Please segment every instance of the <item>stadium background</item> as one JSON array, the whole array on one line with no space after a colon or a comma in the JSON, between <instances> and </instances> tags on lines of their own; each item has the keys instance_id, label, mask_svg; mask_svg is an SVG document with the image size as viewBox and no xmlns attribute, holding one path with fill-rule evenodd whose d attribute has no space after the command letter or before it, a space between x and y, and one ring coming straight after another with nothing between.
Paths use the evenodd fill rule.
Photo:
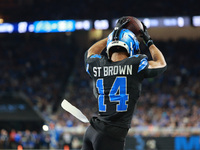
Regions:
<instances>
[{"instance_id":1,"label":"stadium background","mask_svg":"<svg viewBox=\"0 0 200 150\"><path fill-rule=\"evenodd\" d=\"M97 104L93 96L91 83L89 78L84 69L83 57L84 53L93 43L102 38L107 36L112 30L113 26L113 21L122 16L129 15L144 19L149 23L149 32L156 44L165 55L168 65L168 69L163 75L153 79L149 79L144 81L142 94L139 100L137 109L133 117L132 126L127 139L126 150L199 150L200 148L200 75L200 50L199 43L200 37L199 0L194 0L182 1L178 0L170 1L165 0L161 1L156 0L150 1L129 0L125 1L111 0L62 0L58 1L52 0L0 0L0 7L0 105L0 149L20 149L19 144L25 149L69 149L80 149L82 136L88 124L83 124L61 108L60 104L63 98L67 99L74 105L80 109L89 118L96 113ZM86 22L86 27L82 26L76 30L74 25L73 31L60 32L56 31L51 31L45 27L35 28L45 22L34 22L42 20L71 20L80 21L89 20L90 27ZM148 51L141 41L141 45L142 53L149 55ZM168 18L166 22L162 24L161 20Z\"/></svg>"}]
</instances>

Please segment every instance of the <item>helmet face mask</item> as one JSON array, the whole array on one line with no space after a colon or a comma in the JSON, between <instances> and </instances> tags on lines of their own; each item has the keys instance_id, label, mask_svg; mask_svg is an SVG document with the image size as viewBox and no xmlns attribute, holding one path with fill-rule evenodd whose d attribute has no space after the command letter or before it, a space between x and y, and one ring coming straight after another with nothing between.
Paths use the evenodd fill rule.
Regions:
<instances>
[{"instance_id":1,"label":"helmet face mask","mask_svg":"<svg viewBox=\"0 0 200 150\"><path fill-rule=\"evenodd\" d=\"M107 53L109 60L111 56L110 53L111 48L113 49L114 47L119 46L125 49L130 56L137 54L137 53L139 50L139 43L134 33L127 29L122 29L119 34L118 36L118 40L114 40L113 33L116 31L113 31L113 32L109 34L107 44Z\"/></svg>"}]
</instances>

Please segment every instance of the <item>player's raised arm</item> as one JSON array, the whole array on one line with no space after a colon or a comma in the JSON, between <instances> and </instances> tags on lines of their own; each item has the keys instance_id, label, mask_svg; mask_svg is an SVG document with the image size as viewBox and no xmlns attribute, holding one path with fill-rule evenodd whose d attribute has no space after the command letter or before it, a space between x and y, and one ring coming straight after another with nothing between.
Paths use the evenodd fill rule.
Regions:
<instances>
[{"instance_id":1,"label":"player's raised arm","mask_svg":"<svg viewBox=\"0 0 200 150\"><path fill-rule=\"evenodd\" d=\"M107 44L107 37L97 42L90 47L88 51L87 57L89 57L94 54L101 54L102 50L103 51Z\"/></svg>"},{"instance_id":2,"label":"player's raised arm","mask_svg":"<svg viewBox=\"0 0 200 150\"><path fill-rule=\"evenodd\" d=\"M144 30L145 31L141 30L142 36L140 37L142 37L144 42L148 47L153 60L149 61L148 60L149 65L148 68L150 69L163 68L167 66L167 64L163 55L161 51L154 45L153 41L147 31L147 28L146 27L142 22Z\"/></svg>"},{"instance_id":3,"label":"player's raised arm","mask_svg":"<svg viewBox=\"0 0 200 150\"><path fill-rule=\"evenodd\" d=\"M149 67L147 68L162 68L166 66L167 65L164 57L160 50L153 44L149 47L149 50L151 54L153 60L151 61L149 61Z\"/></svg>"}]
</instances>

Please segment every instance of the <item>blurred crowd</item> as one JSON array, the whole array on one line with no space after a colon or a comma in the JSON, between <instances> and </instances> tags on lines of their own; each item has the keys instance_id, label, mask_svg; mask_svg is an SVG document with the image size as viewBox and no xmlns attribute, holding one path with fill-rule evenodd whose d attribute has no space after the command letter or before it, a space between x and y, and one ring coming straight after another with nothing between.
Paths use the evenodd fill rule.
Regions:
<instances>
[{"instance_id":1,"label":"blurred crowd","mask_svg":"<svg viewBox=\"0 0 200 150\"><path fill-rule=\"evenodd\" d=\"M199 15L199 0L190 0L186 1L176 0L171 1L167 0L161 0L163 1L155 0L147 1L142 1L136 0L138 1L128 0L125 1L117 0L62 0L58 1L54 0L28 0L24 1L20 0L0 0L0 13L3 17L6 22L27 21L44 20L53 19L51 20L62 19L110 19L117 18L121 17L121 14L126 15L131 15L139 17L143 17L150 16L148 17L169 16L186 16Z\"/></svg>"},{"instance_id":2,"label":"blurred crowd","mask_svg":"<svg viewBox=\"0 0 200 150\"><path fill-rule=\"evenodd\" d=\"M57 107L57 103L59 103L62 96L65 88L66 80L70 74L70 72L73 66L73 58L75 53L77 49L76 45L72 45L73 39L63 34L53 37L49 34L48 36L44 35L38 35L34 34L25 36L26 35L15 34L3 36L0 41L0 69L0 91L1 93L5 92L9 93L14 92L23 92L27 96L34 106L36 106L42 112L46 111L50 114L56 111Z\"/></svg>"},{"instance_id":3,"label":"blurred crowd","mask_svg":"<svg viewBox=\"0 0 200 150\"><path fill-rule=\"evenodd\" d=\"M53 125L44 138L43 133L28 130L20 131L16 131L15 137L12 136L12 131L1 130L0 140L2 147L2 141L7 141L6 139L12 139L9 143L3 142L3 146L10 145L13 139L15 142L19 139L18 134L22 136L20 141L23 142L23 139L28 139L26 135L36 142L24 143L25 146L38 147L38 137L39 143L47 147L49 140L53 148L63 147L63 143L71 144L73 135L80 135L82 136L88 124L84 124L71 115L60 108L61 99L65 98L82 111L89 119L97 113L97 102L93 95L92 84L90 77L85 70L83 56L87 48L80 48L74 39L65 34L51 36L51 34L36 34L18 35L13 34L3 36L0 41L0 93L19 92L24 93L32 103L34 107L37 107L42 113L47 125ZM187 134L199 134L200 124L200 60L199 62L200 54L199 40L190 40L181 39L177 41L155 41L156 45L165 55L168 66L167 70L164 74L153 79L145 79L143 82L143 89L134 114L129 135L137 133L146 136L152 135L155 136L171 136ZM142 43L141 45L142 53L146 54L151 58L147 49ZM74 143L75 147L80 147L80 141L75 138ZM162 128L167 130L162 132Z\"/></svg>"},{"instance_id":4,"label":"blurred crowd","mask_svg":"<svg viewBox=\"0 0 200 150\"><path fill-rule=\"evenodd\" d=\"M167 71L162 75L155 78L151 78L143 80L143 89L137 107L133 116L132 125L134 132L141 131L139 134L150 135L152 132L145 132L154 130L152 129L165 128L169 128L169 133L165 132L162 136L169 136L200 133L200 61L199 62L200 54L200 50L198 40L190 41L183 39L179 39L181 40L164 42L160 41L156 42L157 45L165 55L168 66ZM85 71L83 63L83 52L78 61L72 75L70 77L65 96L72 103L83 111L87 116L89 118L97 112L97 102L93 95L91 79ZM77 127L77 121L74 117L70 119L62 113L56 118L64 119L66 123L70 122ZM142 44L142 53L144 53L151 58L147 49ZM156 132L156 135L160 135L161 133ZM191 129L187 132L186 132L188 128Z\"/></svg>"},{"instance_id":5,"label":"blurred crowd","mask_svg":"<svg viewBox=\"0 0 200 150\"><path fill-rule=\"evenodd\" d=\"M38 131L31 131L28 129L27 129L23 131L13 129L9 131L2 129L0 131L0 149L19 149L17 150L24 149L66 149L70 148L75 149L80 149L81 147L81 136L77 135L72 135L71 133L65 132L62 133L53 129L55 127L51 126L52 127L48 132L46 131L36 132Z\"/></svg>"},{"instance_id":6,"label":"blurred crowd","mask_svg":"<svg viewBox=\"0 0 200 150\"><path fill-rule=\"evenodd\" d=\"M7 148L15 148L20 145L27 149L52 148L63 148L64 145L68 145L73 148L80 148L82 142L76 137L82 136L88 124L84 124L71 115L60 108L60 102L64 97L77 107L90 119L94 115L96 115L98 107L97 102L93 95L92 84L91 80L84 68L83 56L88 47L79 47L78 43L70 34L60 33L47 34L0 34L0 94L5 93L21 92L25 95L35 108L39 110L43 116L45 122L49 127L49 131L32 131L29 129L0 129L0 149ZM132 121L129 136L137 134L145 136L168 136L200 134L200 54L199 39L191 40L180 39L177 41L155 41L158 48L163 52L168 64L168 69L164 74L153 79L145 79L143 82L143 88ZM178 0L168 1L169 0L135 1L129 0L123 1L115 0L62 0L58 1L54 0L0 0L0 19L3 18L5 22L31 21L40 20L75 19L109 19L118 18L124 15L132 15L138 17L183 16L188 16L199 15L199 0L194 0L182 1ZM151 60L147 47L141 44L142 53L147 54Z\"/></svg>"},{"instance_id":7,"label":"blurred crowd","mask_svg":"<svg viewBox=\"0 0 200 150\"><path fill-rule=\"evenodd\" d=\"M53 117L51 115L55 114L60 106L60 101L64 94L68 78L69 77L74 65L74 57L76 52L79 51L79 47L75 44L73 37L62 33L58 34L26 34L16 34L8 35L10 34L1 35L0 40L0 94L7 95L5 94L11 95L18 92L26 96L28 102L36 109L40 111L45 122L50 126ZM54 129L54 124L47 132L43 132L42 125L40 129L36 128L36 131L32 131L28 128L19 128L16 123L13 126L11 122L16 120L10 120L10 121L4 130L0 125L1 134L0 132L0 148L15 148L19 145L27 149L36 149L43 148L47 149L50 147L54 148L58 146L62 148L65 143L64 138L66 139L66 133L64 137L57 129ZM5 99L1 98L1 104ZM71 143L71 135L70 133L69 138ZM4 115L3 111L0 115ZM22 127L26 127L26 125L22 125Z\"/></svg>"},{"instance_id":8,"label":"blurred crowd","mask_svg":"<svg viewBox=\"0 0 200 150\"><path fill-rule=\"evenodd\" d=\"M26 149L37 149L42 148L49 149L50 147L50 135L44 132L42 133L37 133L36 131L32 131L32 132L29 130L21 131L17 131L14 129L13 128L10 132L6 131L8 130L2 129L0 131L0 149L17 149L21 146Z\"/></svg>"},{"instance_id":9,"label":"blurred crowd","mask_svg":"<svg viewBox=\"0 0 200 150\"><path fill-rule=\"evenodd\" d=\"M198 46L198 40L196 41L179 40L175 42L161 42L156 45L164 52L164 54L166 57L168 65L167 71L161 76L157 78L153 79L148 79L144 81L143 91L141 97L139 101L137 110L133 118L133 126L148 125L153 125L163 127L169 127L167 126L176 127L200 127L200 101L199 103L200 95L200 60L199 62L200 54L200 49Z\"/></svg>"}]
</instances>

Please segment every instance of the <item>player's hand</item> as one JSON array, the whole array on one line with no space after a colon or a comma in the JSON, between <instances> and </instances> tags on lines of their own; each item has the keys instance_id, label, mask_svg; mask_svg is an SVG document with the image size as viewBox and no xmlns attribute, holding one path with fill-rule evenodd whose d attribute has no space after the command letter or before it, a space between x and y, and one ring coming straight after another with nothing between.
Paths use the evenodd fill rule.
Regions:
<instances>
[{"instance_id":1,"label":"player's hand","mask_svg":"<svg viewBox=\"0 0 200 150\"><path fill-rule=\"evenodd\" d=\"M142 37L145 44L146 45L149 47L153 44L153 41L150 36L147 30L147 27L143 24L145 23L141 22L143 26L143 29L145 30L140 30L141 34L141 38Z\"/></svg>"},{"instance_id":2,"label":"player's hand","mask_svg":"<svg viewBox=\"0 0 200 150\"><path fill-rule=\"evenodd\" d=\"M119 18L115 27L115 29L117 29L121 28L126 25L129 21L128 17L124 16L124 17Z\"/></svg>"}]
</instances>

